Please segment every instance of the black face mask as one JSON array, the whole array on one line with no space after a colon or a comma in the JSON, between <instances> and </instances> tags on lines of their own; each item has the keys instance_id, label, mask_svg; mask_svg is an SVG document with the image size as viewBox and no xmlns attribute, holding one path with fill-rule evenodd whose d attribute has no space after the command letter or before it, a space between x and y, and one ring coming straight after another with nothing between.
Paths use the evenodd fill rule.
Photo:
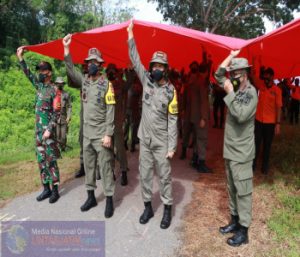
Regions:
<instances>
[{"instance_id":1,"label":"black face mask","mask_svg":"<svg viewBox=\"0 0 300 257\"><path fill-rule=\"evenodd\" d=\"M192 73L196 73L198 70L198 68L196 67L192 67L191 70Z\"/></svg>"},{"instance_id":2,"label":"black face mask","mask_svg":"<svg viewBox=\"0 0 300 257\"><path fill-rule=\"evenodd\" d=\"M114 72L109 72L107 75L108 79L111 81L115 80L116 78L116 76Z\"/></svg>"},{"instance_id":3,"label":"black face mask","mask_svg":"<svg viewBox=\"0 0 300 257\"><path fill-rule=\"evenodd\" d=\"M152 70L151 75L151 76L156 82L160 81L163 77L164 76L164 72L158 69L154 69L156 70Z\"/></svg>"},{"instance_id":4,"label":"black face mask","mask_svg":"<svg viewBox=\"0 0 300 257\"><path fill-rule=\"evenodd\" d=\"M270 82L271 80L267 78L266 79L265 77L264 82L267 87L271 87Z\"/></svg>"},{"instance_id":5,"label":"black face mask","mask_svg":"<svg viewBox=\"0 0 300 257\"><path fill-rule=\"evenodd\" d=\"M39 82L44 83L48 75L46 74L39 73L39 74L38 78Z\"/></svg>"},{"instance_id":6,"label":"black face mask","mask_svg":"<svg viewBox=\"0 0 300 257\"><path fill-rule=\"evenodd\" d=\"M89 65L88 68L88 73L90 76L94 76L98 73L99 69L99 67L95 64L93 63Z\"/></svg>"},{"instance_id":7,"label":"black face mask","mask_svg":"<svg viewBox=\"0 0 300 257\"><path fill-rule=\"evenodd\" d=\"M235 93L237 90L238 90L241 83L240 80L240 78L231 78L230 80L233 86L234 90Z\"/></svg>"},{"instance_id":8,"label":"black face mask","mask_svg":"<svg viewBox=\"0 0 300 257\"><path fill-rule=\"evenodd\" d=\"M63 90L63 86L59 86L57 87L59 90Z\"/></svg>"}]
</instances>

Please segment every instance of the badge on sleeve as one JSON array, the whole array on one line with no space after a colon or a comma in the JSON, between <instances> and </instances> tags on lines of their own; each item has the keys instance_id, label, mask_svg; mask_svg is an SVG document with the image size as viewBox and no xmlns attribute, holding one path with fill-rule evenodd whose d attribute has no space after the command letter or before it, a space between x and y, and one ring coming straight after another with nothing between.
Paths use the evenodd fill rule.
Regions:
<instances>
[{"instance_id":1,"label":"badge on sleeve","mask_svg":"<svg viewBox=\"0 0 300 257\"><path fill-rule=\"evenodd\" d=\"M115 100L114 90L112 85L111 82L109 82L108 87L108 89L105 96L105 103L108 105L112 105L116 103Z\"/></svg>"},{"instance_id":2,"label":"badge on sleeve","mask_svg":"<svg viewBox=\"0 0 300 257\"><path fill-rule=\"evenodd\" d=\"M168 106L168 110L170 114L178 114L178 108L177 93L175 89L173 91L173 98L171 102L170 102Z\"/></svg>"}]
</instances>

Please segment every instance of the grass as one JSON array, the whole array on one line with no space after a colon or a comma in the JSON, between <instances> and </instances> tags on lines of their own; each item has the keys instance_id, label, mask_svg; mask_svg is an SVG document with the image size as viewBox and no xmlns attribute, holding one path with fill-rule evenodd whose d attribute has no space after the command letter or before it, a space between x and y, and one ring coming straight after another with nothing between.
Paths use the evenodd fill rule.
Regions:
<instances>
[{"instance_id":1,"label":"grass","mask_svg":"<svg viewBox=\"0 0 300 257\"><path fill-rule=\"evenodd\" d=\"M265 189L267 190L271 190L277 200L277 204L273 208L272 216L267 221L268 228L272 231L274 240L279 247L277 247L270 252L270 256L279 256L294 257L299 256L300 250L300 153L300 128L296 126L285 125L281 135L275 139L272 150L272 159L274 174L274 183Z\"/></svg>"},{"instance_id":2,"label":"grass","mask_svg":"<svg viewBox=\"0 0 300 257\"><path fill-rule=\"evenodd\" d=\"M0 159L0 208L4 204L9 200L15 197L20 195L38 190L41 187L39 173L37 162L35 156L34 149L27 149L27 151L21 151L4 155ZM80 148L78 143L74 143L70 146L74 147L66 152L62 152L62 158L58 160L58 165L60 170L61 178L61 183L64 183L73 177L74 172L79 166L79 156Z\"/></svg>"},{"instance_id":3,"label":"grass","mask_svg":"<svg viewBox=\"0 0 300 257\"><path fill-rule=\"evenodd\" d=\"M270 257L298 257L300 250L300 146L300 127L287 125L283 125L281 135L275 138L272 148L271 159L271 173L267 176L262 176L258 170L254 177L254 182L255 186L253 196L253 219L249 231L250 243L241 247L233 248L226 245L227 236L220 235L218 232L218 227L226 224L229 217L228 212L228 200L225 181L224 166L221 153L216 153L208 163L214 163L214 173L209 176L204 175L194 182L194 188L193 199L185 211L181 237L183 242L179 248L176 256L206 256L221 257L225 256Z\"/></svg>"},{"instance_id":4,"label":"grass","mask_svg":"<svg viewBox=\"0 0 300 257\"><path fill-rule=\"evenodd\" d=\"M288 126L284 126L283 135L275 140L273 154L277 158L273 158L273 162L275 171L275 182L271 189L278 200L278 205L274 208L272 217L268 221L268 226L274 234L274 240L281 246L273 250L273 256L281 256L294 257L299 256L300 248L300 154L299 156L300 148L300 131L299 127Z\"/></svg>"}]
</instances>

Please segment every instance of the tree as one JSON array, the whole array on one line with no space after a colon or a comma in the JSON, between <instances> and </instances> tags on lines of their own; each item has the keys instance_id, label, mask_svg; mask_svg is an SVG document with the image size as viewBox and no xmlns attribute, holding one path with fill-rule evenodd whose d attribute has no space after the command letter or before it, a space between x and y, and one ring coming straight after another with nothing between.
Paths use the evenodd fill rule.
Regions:
<instances>
[{"instance_id":1,"label":"tree","mask_svg":"<svg viewBox=\"0 0 300 257\"><path fill-rule=\"evenodd\" d=\"M4 48L8 50L14 49L18 44L20 42L25 39L25 42L29 43L33 43L37 41L40 36L39 23L36 17L37 12L30 4L30 0L0 0L0 29L1 33L0 42L0 48Z\"/></svg>"},{"instance_id":2,"label":"tree","mask_svg":"<svg viewBox=\"0 0 300 257\"><path fill-rule=\"evenodd\" d=\"M293 20L293 10L300 11L300 0L274 0L270 1L264 0L228 0L224 1L220 0L147 0L150 2L157 2L158 4L157 10L161 12L165 20L169 20L173 23L191 28L218 34L226 35L248 39L264 34L265 30L263 18L265 17L275 23L276 27Z\"/></svg>"},{"instance_id":3,"label":"tree","mask_svg":"<svg viewBox=\"0 0 300 257\"><path fill-rule=\"evenodd\" d=\"M122 22L129 19L135 10L126 6L129 0L67 0L63 1L57 0L0 0L0 29L1 33L0 40L0 68L8 69L11 64L10 55L14 53L17 47L21 45L34 44L41 43L60 38L69 33L81 32L108 24Z\"/></svg>"}]
</instances>

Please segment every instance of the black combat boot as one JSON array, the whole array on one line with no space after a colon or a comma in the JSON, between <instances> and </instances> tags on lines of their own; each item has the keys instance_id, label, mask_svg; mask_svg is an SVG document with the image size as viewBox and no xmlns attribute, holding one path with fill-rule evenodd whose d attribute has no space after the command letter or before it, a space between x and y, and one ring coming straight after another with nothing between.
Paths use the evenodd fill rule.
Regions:
<instances>
[{"instance_id":1,"label":"black combat boot","mask_svg":"<svg viewBox=\"0 0 300 257\"><path fill-rule=\"evenodd\" d=\"M122 171L121 178L121 182L120 183L122 186L126 186L128 183L127 175L127 171Z\"/></svg>"},{"instance_id":2,"label":"black combat boot","mask_svg":"<svg viewBox=\"0 0 300 257\"><path fill-rule=\"evenodd\" d=\"M38 196L37 196L36 200L39 201L41 201L45 199L50 197L51 196L51 192L49 184L43 184L44 189L40 195Z\"/></svg>"},{"instance_id":3,"label":"black combat boot","mask_svg":"<svg viewBox=\"0 0 300 257\"><path fill-rule=\"evenodd\" d=\"M145 208L143 213L140 217L140 221L139 219L140 224L146 224L154 215L152 207L151 202L145 202L144 204Z\"/></svg>"},{"instance_id":4,"label":"black combat boot","mask_svg":"<svg viewBox=\"0 0 300 257\"><path fill-rule=\"evenodd\" d=\"M113 204L113 200L112 196L107 196L106 198L106 202L105 213L104 213L106 218L109 218L113 216L114 210Z\"/></svg>"},{"instance_id":5,"label":"black combat boot","mask_svg":"<svg viewBox=\"0 0 300 257\"><path fill-rule=\"evenodd\" d=\"M80 170L75 173L75 178L79 178L83 176L85 176L85 171L83 163L82 165L81 163Z\"/></svg>"},{"instance_id":6,"label":"black combat boot","mask_svg":"<svg viewBox=\"0 0 300 257\"><path fill-rule=\"evenodd\" d=\"M248 228L243 226L239 224L239 229L234 235L227 240L227 244L231 246L236 247L240 246L242 244L247 244L249 242L248 237Z\"/></svg>"},{"instance_id":7,"label":"black combat boot","mask_svg":"<svg viewBox=\"0 0 300 257\"><path fill-rule=\"evenodd\" d=\"M182 152L180 158L182 160L184 160L186 157L186 149L187 151L186 147L182 146Z\"/></svg>"},{"instance_id":8,"label":"black combat boot","mask_svg":"<svg viewBox=\"0 0 300 257\"><path fill-rule=\"evenodd\" d=\"M49 203L55 203L60 197L58 189L58 185L54 185L52 189L52 191L51 195L49 199Z\"/></svg>"},{"instance_id":9,"label":"black combat boot","mask_svg":"<svg viewBox=\"0 0 300 257\"><path fill-rule=\"evenodd\" d=\"M197 171L201 173L212 173L212 170L208 167L206 165L204 160L199 160L198 164Z\"/></svg>"},{"instance_id":10,"label":"black combat boot","mask_svg":"<svg viewBox=\"0 0 300 257\"><path fill-rule=\"evenodd\" d=\"M225 234L229 233L233 233L237 232L237 231L239 227L239 225L238 220L239 222L239 216L233 215L231 215L231 220L229 224L225 226L219 228L220 233Z\"/></svg>"},{"instance_id":11,"label":"black combat boot","mask_svg":"<svg viewBox=\"0 0 300 257\"><path fill-rule=\"evenodd\" d=\"M97 202L95 197L94 190L87 190L88 196L87 200L85 202L81 207L81 210L82 212L87 211L92 208L96 206L97 204Z\"/></svg>"},{"instance_id":12,"label":"black combat boot","mask_svg":"<svg viewBox=\"0 0 300 257\"><path fill-rule=\"evenodd\" d=\"M161 221L160 228L162 229L166 229L170 226L172 217L171 218L171 213L172 205L164 205L164 210L163 217Z\"/></svg>"},{"instance_id":13,"label":"black combat boot","mask_svg":"<svg viewBox=\"0 0 300 257\"><path fill-rule=\"evenodd\" d=\"M198 154L197 153L193 153L193 154L190 164L192 167L197 169L198 165Z\"/></svg>"}]
</instances>

